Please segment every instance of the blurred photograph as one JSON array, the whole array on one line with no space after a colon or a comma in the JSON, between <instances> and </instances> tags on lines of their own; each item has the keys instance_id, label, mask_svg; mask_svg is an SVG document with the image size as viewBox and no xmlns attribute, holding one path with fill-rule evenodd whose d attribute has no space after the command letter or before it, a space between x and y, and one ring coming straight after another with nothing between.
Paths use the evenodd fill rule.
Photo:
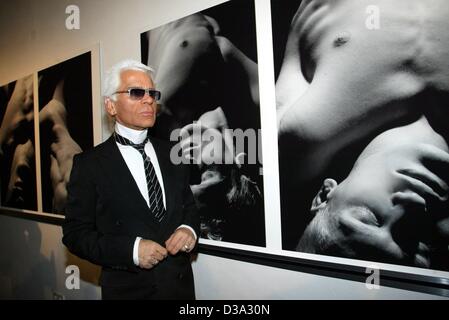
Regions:
<instances>
[{"instance_id":1,"label":"blurred photograph","mask_svg":"<svg viewBox=\"0 0 449 320\"><path fill-rule=\"evenodd\" d=\"M35 149L34 128L33 78L34 76L30 75L1 87L0 98L0 117L1 121L0 130L0 176L1 206L18 209L37 210L36 187Z\"/></svg>"},{"instance_id":2,"label":"blurred photograph","mask_svg":"<svg viewBox=\"0 0 449 320\"><path fill-rule=\"evenodd\" d=\"M46 69L39 72L39 110L41 175L43 211L49 213L64 214L67 193L66 188L72 167L73 156L83 150L93 147L92 96L91 63L91 53L88 52Z\"/></svg>"}]
</instances>

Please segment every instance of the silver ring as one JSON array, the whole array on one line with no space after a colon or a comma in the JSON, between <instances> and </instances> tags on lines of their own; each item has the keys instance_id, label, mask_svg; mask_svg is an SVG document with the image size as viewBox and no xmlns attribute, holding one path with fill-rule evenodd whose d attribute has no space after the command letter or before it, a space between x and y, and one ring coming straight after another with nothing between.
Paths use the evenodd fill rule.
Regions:
<instances>
[{"instance_id":1,"label":"silver ring","mask_svg":"<svg viewBox=\"0 0 449 320\"><path fill-rule=\"evenodd\" d=\"M184 248L187 252L188 251L190 250L189 246L186 244L185 243Z\"/></svg>"}]
</instances>

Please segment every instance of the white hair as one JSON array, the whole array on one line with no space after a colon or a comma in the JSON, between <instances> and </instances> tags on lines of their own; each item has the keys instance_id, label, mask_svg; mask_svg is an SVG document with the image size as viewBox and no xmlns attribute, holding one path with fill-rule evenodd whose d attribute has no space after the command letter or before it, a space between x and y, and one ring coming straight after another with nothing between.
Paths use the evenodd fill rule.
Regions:
<instances>
[{"instance_id":1,"label":"white hair","mask_svg":"<svg viewBox=\"0 0 449 320\"><path fill-rule=\"evenodd\" d=\"M120 76L122 72L128 70L132 70L141 71L145 73L153 80L153 73L155 72L153 68L139 62L135 60L130 59L126 59L119 62L114 65L105 73L103 93L104 97L115 101L114 94L119 88L121 79L120 80Z\"/></svg>"}]
</instances>

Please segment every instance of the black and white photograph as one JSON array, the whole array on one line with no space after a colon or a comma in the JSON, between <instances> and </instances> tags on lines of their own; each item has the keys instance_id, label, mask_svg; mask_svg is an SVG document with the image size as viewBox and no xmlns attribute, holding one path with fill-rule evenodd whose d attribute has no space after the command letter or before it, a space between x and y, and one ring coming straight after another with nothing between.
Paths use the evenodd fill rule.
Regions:
<instances>
[{"instance_id":1,"label":"black and white photograph","mask_svg":"<svg viewBox=\"0 0 449 320\"><path fill-rule=\"evenodd\" d=\"M43 212L64 215L67 194L66 185L69 180L74 155L93 146L92 97L91 62L91 51L83 54L38 72L39 84L39 110L40 144L42 199Z\"/></svg>"},{"instance_id":2,"label":"black and white photograph","mask_svg":"<svg viewBox=\"0 0 449 320\"><path fill-rule=\"evenodd\" d=\"M201 217L201 237L207 239L259 246L265 246L265 224L264 217L262 164L258 156L260 152L260 111L254 1L231 1L159 26L141 34L141 61L155 69L155 84L162 94L159 106L157 122L151 133L157 137L173 140L173 133L177 130L183 133L180 143L193 153L191 186ZM238 139L244 142L244 148L236 148ZM210 134L214 139L203 139Z\"/></svg>"},{"instance_id":3,"label":"black and white photograph","mask_svg":"<svg viewBox=\"0 0 449 320\"><path fill-rule=\"evenodd\" d=\"M34 114L33 91L33 75L29 75L0 87L0 173L0 202L1 206L17 209L37 210L36 173L35 156Z\"/></svg>"},{"instance_id":4,"label":"black and white photograph","mask_svg":"<svg viewBox=\"0 0 449 320\"><path fill-rule=\"evenodd\" d=\"M271 1L275 66L283 249L293 251L440 270L449 270L449 205L448 201L449 167L449 108L449 36L447 32L449 7L434 3L418 6L406 1Z\"/></svg>"},{"instance_id":5,"label":"black and white photograph","mask_svg":"<svg viewBox=\"0 0 449 320\"><path fill-rule=\"evenodd\" d=\"M0 299L67 300L146 300L177 318L199 315L250 314L274 316L290 305L296 312L311 301L377 301L410 301L419 310L418 301L449 300L449 0L100 0L80 1L0 1Z\"/></svg>"}]
</instances>

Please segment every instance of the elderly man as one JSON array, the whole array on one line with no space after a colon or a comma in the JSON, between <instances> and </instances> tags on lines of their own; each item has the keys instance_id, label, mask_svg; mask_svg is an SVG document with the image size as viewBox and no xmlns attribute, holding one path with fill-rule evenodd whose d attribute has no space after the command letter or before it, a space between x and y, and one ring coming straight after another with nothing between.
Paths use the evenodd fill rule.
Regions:
<instances>
[{"instance_id":1,"label":"elderly man","mask_svg":"<svg viewBox=\"0 0 449 320\"><path fill-rule=\"evenodd\" d=\"M188 253L194 248L199 230L199 220L189 183L189 169L181 165L175 166L170 160L170 145L160 140L147 137L147 130L155 124L157 109L156 101L162 96L155 88L151 75L152 69L136 61L126 60L113 66L105 78L105 107L108 114L116 119L115 131L109 139L92 150L75 156L68 189L63 242L73 253L103 267L101 281L103 299L194 299L194 289L193 276Z\"/></svg>"}]
</instances>

